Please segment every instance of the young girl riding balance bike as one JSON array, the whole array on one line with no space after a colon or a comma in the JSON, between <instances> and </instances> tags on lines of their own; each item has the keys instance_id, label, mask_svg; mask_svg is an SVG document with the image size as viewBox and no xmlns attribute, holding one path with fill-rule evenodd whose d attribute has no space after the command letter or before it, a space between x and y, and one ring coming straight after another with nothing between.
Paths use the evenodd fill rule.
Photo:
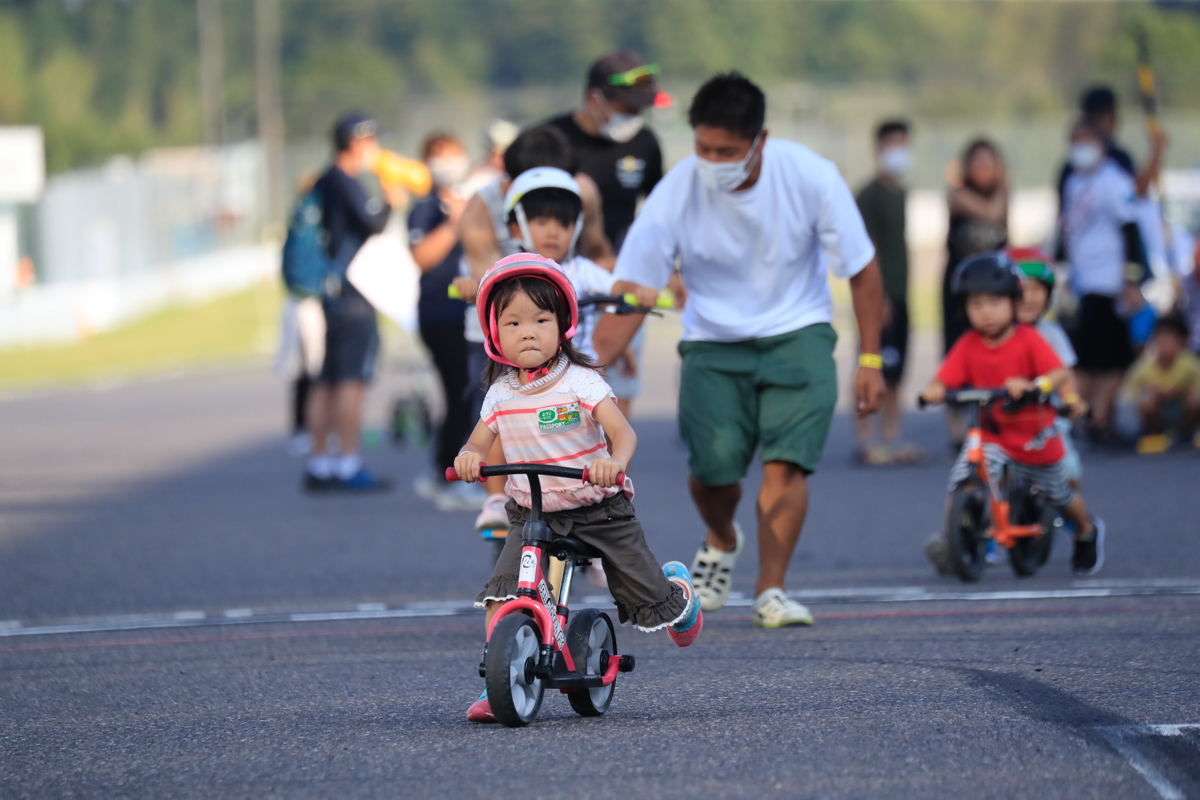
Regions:
<instances>
[{"instance_id":1,"label":"young girl riding balance bike","mask_svg":"<svg viewBox=\"0 0 1200 800\"><path fill-rule=\"evenodd\" d=\"M697 639L703 625L700 607L687 569L677 561L659 567L634 512L632 482L616 483L636 449L636 434L617 408L611 390L591 363L570 342L578 323L578 308L572 284L558 264L544 257L522 253L500 260L488 271L480 285L477 306L490 360L486 377L490 387L482 406L481 420L453 466L461 480L478 481L481 464L498 436L509 465L521 462L588 469L588 482L552 477L541 478L544 519L555 536L569 535L600 552L620 620L646 632L665 628L674 643L684 648ZM488 608L488 631L498 606L517 596L522 546L521 529L530 516L531 495L528 477L510 474L506 484L510 532L491 579L476 598L476 606ZM495 720L486 692L467 710L470 721L491 722ZM613 452L609 454L605 434L611 439Z\"/></svg>"},{"instance_id":2,"label":"young girl riding balance bike","mask_svg":"<svg viewBox=\"0 0 1200 800\"><path fill-rule=\"evenodd\" d=\"M952 277L952 291L972 327L949 351L936 376L922 394L923 401L933 405L944 401L947 389L1004 387L1015 401L1036 390L1044 394L1061 389L1070 376L1055 353L1034 327L1016 322L1017 303L1022 297L1022 275L1015 263L1002 252L977 254L961 263ZM1076 537L1071 565L1076 574L1091 575L1099 570L1104 560L1104 522L1088 514L1081 494L1071 490L1064 467L1065 451L1055 424L1056 412L1045 404L1009 411L999 409L989 412L981 421L984 461L990 480L997 484L1004 467L1008 464L1074 525ZM930 540L925 551L940 573L954 573L948 541L944 536ZM951 473L950 492L970 476L969 445L964 448Z\"/></svg>"}]
</instances>

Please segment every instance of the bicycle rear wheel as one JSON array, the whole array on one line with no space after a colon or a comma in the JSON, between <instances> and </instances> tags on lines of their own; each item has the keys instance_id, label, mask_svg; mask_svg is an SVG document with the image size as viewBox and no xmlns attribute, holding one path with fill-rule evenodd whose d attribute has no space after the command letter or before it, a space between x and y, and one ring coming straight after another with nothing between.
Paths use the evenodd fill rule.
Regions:
<instances>
[{"instance_id":1,"label":"bicycle rear wheel","mask_svg":"<svg viewBox=\"0 0 1200 800\"><path fill-rule=\"evenodd\" d=\"M977 582L982 575L986 564L987 539L987 493L981 483L973 478L959 484L953 492L947 520L949 549L956 573L963 582Z\"/></svg>"},{"instance_id":2,"label":"bicycle rear wheel","mask_svg":"<svg viewBox=\"0 0 1200 800\"><path fill-rule=\"evenodd\" d=\"M1053 545L1054 530L1058 521L1058 512L1047 504L1042 496L1022 485L1018 485L1010 493L1010 511L1014 524L1023 525L1039 524L1041 531L1041 537L1024 537L1017 540L1009 551L1009 560L1015 574L1021 577L1027 577L1035 575L1048 559Z\"/></svg>"},{"instance_id":3,"label":"bicycle rear wheel","mask_svg":"<svg viewBox=\"0 0 1200 800\"><path fill-rule=\"evenodd\" d=\"M605 652L611 660L617 658L615 633L611 620L606 614L594 609L586 609L581 611L572 619L567 632L568 646L577 671L585 671L589 675L601 675ZM582 716L600 716L610 707L615 690L615 681L607 686L575 690L568 693L568 699L572 708Z\"/></svg>"}]
</instances>

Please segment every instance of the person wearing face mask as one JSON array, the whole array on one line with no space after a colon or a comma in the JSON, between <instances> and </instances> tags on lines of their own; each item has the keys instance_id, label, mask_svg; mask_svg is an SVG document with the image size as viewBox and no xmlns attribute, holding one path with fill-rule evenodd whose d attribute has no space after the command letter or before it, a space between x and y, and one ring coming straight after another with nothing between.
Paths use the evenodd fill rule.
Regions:
<instances>
[{"instance_id":1,"label":"person wearing face mask","mask_svg":"<svg viewBox=\"0 0 1200 800\"><path fill-rule=\"evenodd\" d=\"M638 201L648 195L663 175L663 161L658 139L643 123L642 111L658 102L670 102L656 84L657 66L646 64L638 54L630 51L619 51L600 58L589 68L585 89L584 103L578 110L550 119L544 124L561 130L573 147L579 162L579 170L594 180L601 195L606 236L617 252L634 218Z\"/></svg>"},{"instance_id":2,"label":"person wearing face mask","mask_svg":"<svg viewBox=\"0 0 1200 800\"><path fill-rule=\"evenodd\" d=\"M461 483L448 484L439 478L452 463L474 424L467 399L469 379L467 347L464 331L465 302L448 297L448 288L458 275L462 252L457 225L468 200L461 188L471 175L472 166L462 142L451 134L437 132L426 137L422 150L422 158L432 176L433 190L414 205L408 216L409 239L414 260L421 272L418 311L419 331L441 382L446 408L435 442L431 473L417 478L417 493L433 502L442 510L479 510L486 496L480 486Z\"/></svg>"},{"instance_id":3,"label":"person wearing face mask","mask_svg":"<svg viewBox=\"0 0 1200 800\"><path fill-rule=\"evenodd\" d=\"M1127 369L1135 358L1127 323L1121 316L1139 310L1144 303L1139 286L1149 269L1137 222L1137 188L1134 178L1106 153L1104 133L1086 117L1075 124L1070 135L1069 159L1072 169L1064 184L1060 220L1060 246L1070 265L1070 283L1075 294L1080 298L1077 322L1070 334L1078 357L1079 392L1092 408L1091 434L1101 442L1112 437L1112 408Z\"/></svg>"},{"instance_id":4,"label":"person wearing face mask","mask_svg":"<svg viewBox=\"0 0 1200 800\"><path fill-rule=\"evenodd\" d=\"M883 407L883 442L872 446L870 421L865 419L858 422L856 456L860 463L874 465L919 462L925 455L914 446L900 443L901 417L899 388L904 371L909 334L908 299L908 261L905 206L907 193L903 181L912 161L909 139L909 124L902 120L888 120L878 126L875 138L876 175L858 193L856 201L868 233L875 247L885 293L881 351L886 392Z\"/></svg>"},{"instance_id":5,"label":"person wearing face mask","mask_svg":"<svg viewBox=\"0 0 1200 800\"><path fill-rule=\"evenodd\" d=\"M862 349L854 385L854 404L860 417L878 411L885 393L880 352L883 287L873 247L853 196L834 164L799 144L767 138L765 96L755 84L737 72L714 76L699 89L687 115L694 132L694 154L677 164L654 189L628 233L617 261L616 278L659 289L666 285L678 260L689 299L684 311L679 408L679 431L689 453L690 493L707 529L691 570L705 612L723 608L733 587L732 572L745 542L735 518L744 476L756 449L763 464L763 482L757 501L759 569L753 604L754 624L769 628L813 624L811 613L784 591L784 579L808 509L808 476L818 467L838 395L828 273L849 281ZM639 315L604 315L592 337L600 364L607 363L624 348L642 321Z\"/></svg>"},{"instance_id":6,"label":"person wearing face mask","mask_svg":"<svg viewBox=\"0 0 1200 800\"><path fill-rule=\"evenodd\" d=\"M646 62L633 51L618 51L604 56L592 64L588 72L583 105L576 111L553 118L544 123L563 132L577 154L580 171L594 180L601 196L606 236L617 253L636 214L639 201L649 195L663 175L663 161L659 142L654 133L644 126L643 111L651 106L669 104L670 98L656 86L657 66ZM638 332L628 351L607 370L606 377L617 398L618 407L628 418L633 400L640 394L640 379L637 368L644 346L644 333Z\"/></svg>"}]
</instances>

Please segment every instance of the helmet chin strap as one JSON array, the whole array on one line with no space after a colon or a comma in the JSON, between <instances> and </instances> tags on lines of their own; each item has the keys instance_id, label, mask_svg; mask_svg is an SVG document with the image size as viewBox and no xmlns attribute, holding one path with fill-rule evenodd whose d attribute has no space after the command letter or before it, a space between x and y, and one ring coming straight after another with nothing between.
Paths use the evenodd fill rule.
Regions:
<instances>
[{"instance_id":1,"label":"helmet chin strap","mask_svg":"<svg viewBox=\"0 0 1200 800\"><path fill-rule=\"evenodd\" d=\"M522 244L526 252L536 253L526 214L522 205L519 201L514 208L517 223L522 235ZM574 256L576 247L582 232L584 214L582 209L578 215L566 257L562 260L568 261Z\"/></svg>"}]
</instances>

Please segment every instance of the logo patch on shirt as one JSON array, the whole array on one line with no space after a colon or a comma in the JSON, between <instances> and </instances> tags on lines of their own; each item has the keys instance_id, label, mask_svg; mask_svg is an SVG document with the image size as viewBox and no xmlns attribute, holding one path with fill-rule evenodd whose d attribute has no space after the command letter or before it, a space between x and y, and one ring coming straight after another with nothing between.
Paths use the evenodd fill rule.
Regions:
<instances>
[{"instance_id":1,"label":"logo patch on shirt","mask_svg":"<svg viewBox=\"0 0 1200 800\"><path fill-rule=\"evenodd\" d=\"M635 189L641 186L647 161L635 157L631 155L627 155L616 162L616 175L619 182L625 189Z\"/></svg>"},{"instance_id":2,"label":"logo patch on shirt","mask_svg":"<svg viewBox=\"0 0 1200 800\"><path fill-rule=\"evenodd\" d=\"M573 402L565 404L547 407L536 410L539 432L543 435L559 433L575 429L581 426L581 417L580 406L578 402Z\"/></svg>"}]
</instances>

